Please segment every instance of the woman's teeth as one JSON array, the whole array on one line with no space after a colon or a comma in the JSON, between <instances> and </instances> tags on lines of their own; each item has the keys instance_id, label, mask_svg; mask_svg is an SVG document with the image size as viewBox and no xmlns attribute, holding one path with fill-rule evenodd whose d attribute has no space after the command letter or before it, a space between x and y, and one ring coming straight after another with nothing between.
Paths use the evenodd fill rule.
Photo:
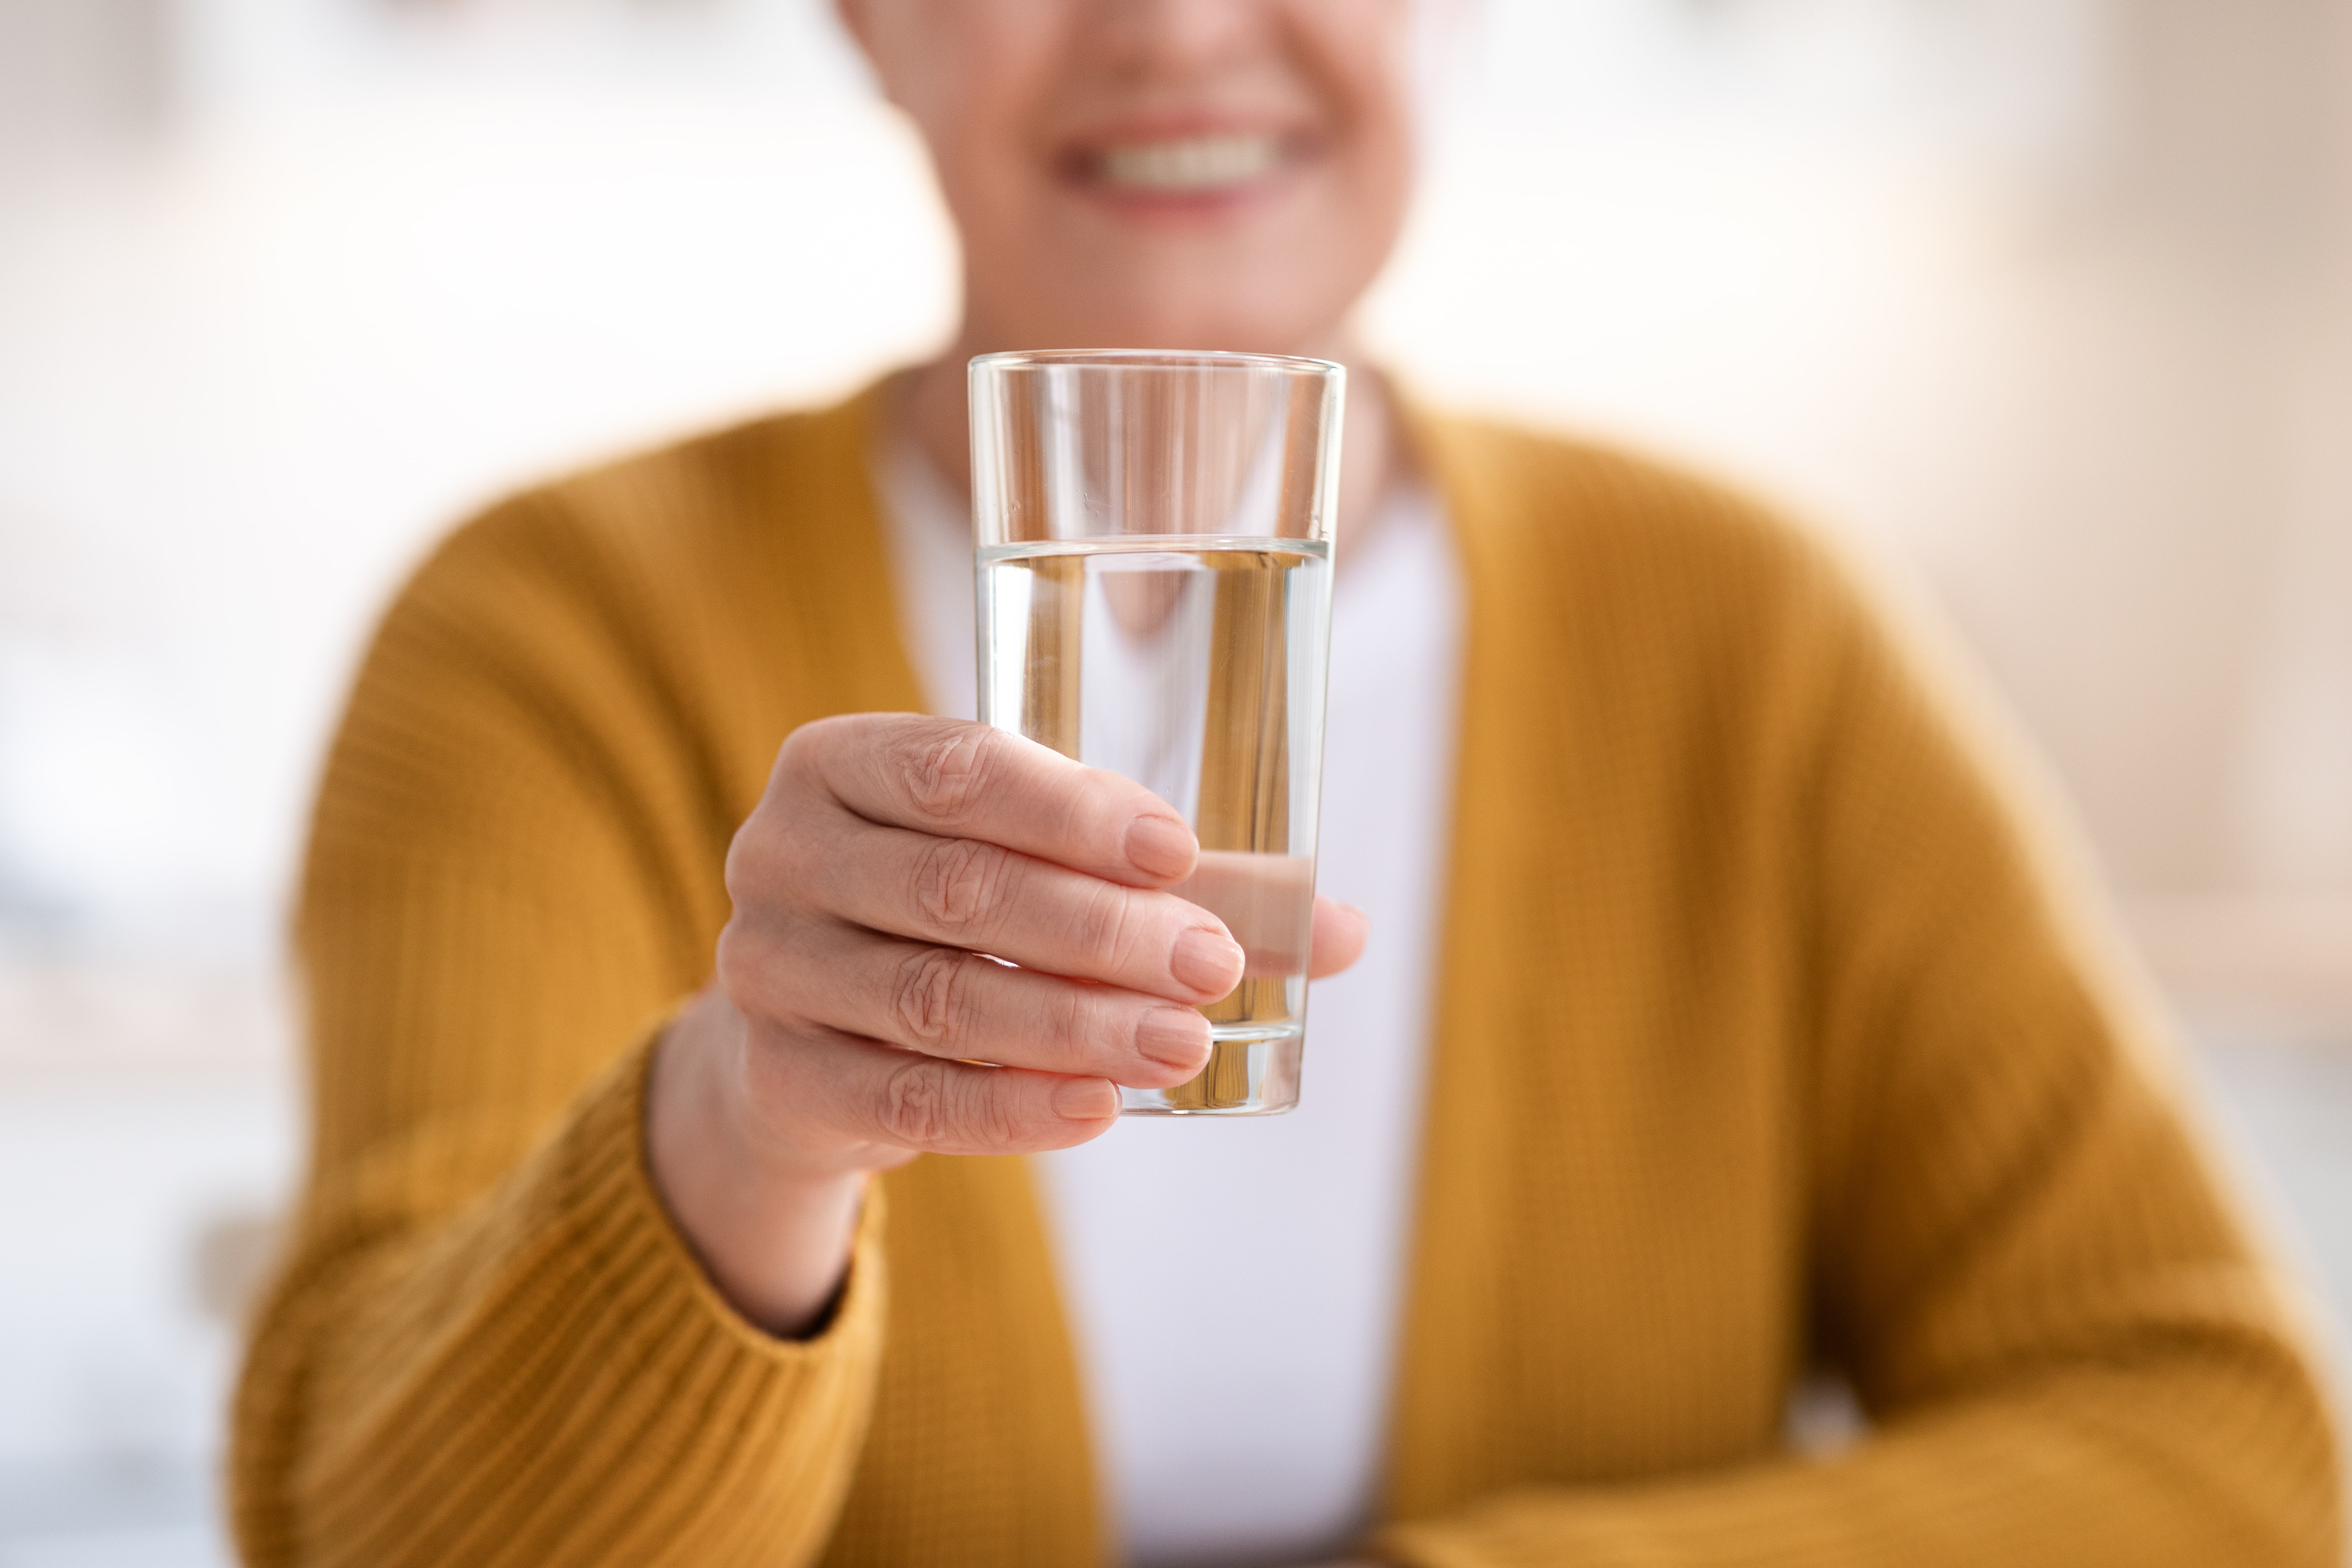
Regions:
<instances>
[{"instance_id":1,"label":"woman's teeth","mask_svg":"<svg viewBox=\"0 0 2352 1568\"><path fill-rule=\"evenodd\" d=\"M1107 184L1160 192L1197 192L1244 184L1270 173L1281 160L1281 140L1269 134L1204 136L1128 144L1106 149L1098 156L1098 173Z\"/></svg>"}]
</instances>

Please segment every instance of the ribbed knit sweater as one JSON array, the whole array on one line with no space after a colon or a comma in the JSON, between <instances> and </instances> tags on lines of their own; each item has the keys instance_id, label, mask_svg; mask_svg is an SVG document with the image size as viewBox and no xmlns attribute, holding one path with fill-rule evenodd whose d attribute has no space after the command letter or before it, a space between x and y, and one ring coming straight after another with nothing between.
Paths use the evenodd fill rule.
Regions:
<instances>
[{"instance_id":1,"label":"ribbed knit sweater","mask_svg":"<svg viewBox=\"0 0 2352 1568\"><path fill-rule=\"evenodd\" d=\"M2283 1283L2246 1238L2187 1122L2157 1024L2003 741L1834 552L1738 499L1628 456L1420 415L1411 432L1455 528L1469 602L1451 868L1414 1233L1374 1555L1429 1568L2336 1563L2340 1528L2335 1447ZM916 708L866 473L875 398L750 425L523 495L454 535L399 595L361 673L318 803L299 922L315 1090L315 1151L292 1252L256 1328L235 1416L234 1521L254 1566L1088 1564L1108 1550L1049 1250L1021 1161L924 1158L878 1182L835 1316L805 1342L770 1339L730 1310L667 1218L645 1167L643 1069L664 1013L709 977L727 847L789 731L824 714ZM1851 1381L1872 1430L1832 1458L1790 1453L1783 1431L1791 1384L1820 1364Z\"/></svg>"}]
</instances>

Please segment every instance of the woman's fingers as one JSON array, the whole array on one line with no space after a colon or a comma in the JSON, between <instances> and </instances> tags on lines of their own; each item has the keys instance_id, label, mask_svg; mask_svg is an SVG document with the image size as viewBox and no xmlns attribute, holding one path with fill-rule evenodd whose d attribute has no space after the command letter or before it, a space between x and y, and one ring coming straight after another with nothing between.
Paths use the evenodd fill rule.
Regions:
<instances>
[{"instance_id":1,"label":"woman's fingers","mask_svg":"<svg viewBox=\"0 0 2352 1568\"><path fill-rule=\"evenodd\" d=\"M1066 1076L957 1062L868 1040L780 1032L766 1036L751 1056L759 1077L773 1076L772 1093L791 1099L796 1119L830 1142L955 1155L987 1155L1039 1152L1073 1146L1100 1134L1116 1119L1121 1103L1116 1086L1104 1079Z\"/></svg>"},{"instance_id":2,"label":"woman's fingers","mask_svg":"<svg viewBox=\"0 0 2352 1568\"><path fill-rule=\"evenodd\" d=\"M1309 964L1310 978L1320 979L1338 973L1352 966L1360 958L1370 937L1369 919L1364 910L1319 895L1315 900Z\"/></svg>"},{"instance_id":3,"label":"woman's fingers","mask_svg":"<svg viewBox=\"0 0 2352 1568\"><path fill-rule=\"evenodd\" d=\"M1244 954L1214 915L1170 894L1126 887L992 843L931 836L840 816L820 844L812 844L800 870L825 911L838 920L920 942L992 954L1049 973L1107 984L1191 1005L1207 1004L1228 994L1242 977Z\"/></svg>"},{"instance_id":4,"label":"woman's fingers","mask_svg":"<svg viewBox=\"0 0 2352 1568\"><path fill-rule=\"evenodd\" d=\"M1150 792L1012 735L979 726L903 715L855 715L804 726L787 742L761 806L736 838L727 872L736 912L719 943L720 978L745 1026L744 1081L768 1128L798 1156L873 1169L908 1152L991 1153L1066 1147L1097 1135L1118 1111L1117 1086L1169 1087L1197 1074L1208 1057L1208 1024L1195 1009L1230 994L1245 972L1241 930L1282 973L1299 973L1299 911L1312 873L1306 860L1229 853L1204 858L1188 826ZM1367 933L1360 912L1318 900L1306 963L1314 975L1339 973L1360 954ZM1233 927L1200 900L1231 903Z\"/></svg>"},{"instance_id":5,"label":"woman's fingers","mask_svg":"<svg viewBox=\"0 0 2352 1568\"><path fill-rule=\"evenodd\" d=\"M925 834L992 843L1100 878L1137 887L1161 887L1191 873L1199 847L1191 828L1172 808L1140 785L1106 771L1087 768L1021 736L975 723L908 715L856 715L814 722L793 732L779 760L779 768L798 767L844 807L872 823Z\"/></svg>"},{"instance_id":6,"label":"woman's fingers","mask_svg":"<svg viewBox=\"0 0 2352 1568\"><path fill-rule=\"evenodd\" d=\"M751 964L741 977L741 995L767 1016L800 1019L845 1035L870 1038L943 1058L982 1061L1051 1073L1104 1078L1137 1087L1164 1087L1186 1081L1207 1063L1210 1025L1198 1010L1125 989L1062 979L1038 971L1017 968L968 952L894 938L835 924L798 932L789 953Z\"/></svg>"}]
</instances>

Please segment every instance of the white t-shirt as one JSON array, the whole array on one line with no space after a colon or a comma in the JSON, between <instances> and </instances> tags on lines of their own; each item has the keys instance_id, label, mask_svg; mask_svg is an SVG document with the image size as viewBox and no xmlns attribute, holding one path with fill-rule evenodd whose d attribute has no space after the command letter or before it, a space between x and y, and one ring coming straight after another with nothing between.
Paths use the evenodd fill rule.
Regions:
<instances>
[{"instance_id":1,"label":"white t-shirt","mask_svg":"<svg viewBox=\"0 0 2352 1568\"><path fill-rule=\"evenodd\" d=\"M1114 1524L1131 1561L1149 1568L1195 1563L1296 1562L1339 1548L1369 1521L1381 1461L1412 1216L1453 782L1463 598L1460 573L1435 496L1404 485L1335 577L1318 889L1368 911L1371 941L1355 970L1311 986L1300 1107L1268 1119L1129 1119L1090 1144L1036 1159ZM879 453L876 469L908 646L934 712L970 719L976 712L972 538L967 506L910 444Z\"/></svg>"}]
</instances>

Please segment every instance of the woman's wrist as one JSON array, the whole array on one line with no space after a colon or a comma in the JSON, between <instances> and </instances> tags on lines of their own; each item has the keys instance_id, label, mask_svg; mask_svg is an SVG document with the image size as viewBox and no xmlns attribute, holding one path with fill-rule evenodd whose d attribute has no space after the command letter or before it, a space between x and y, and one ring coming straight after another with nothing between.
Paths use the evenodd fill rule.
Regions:
<instances>
[{"instance_id":1,"label":"woman's wrist","mask_svg":"<svg viewBox=\"0 0 2352 1568\"><path fill-rule=\"evenodd\" d=\"M750 1322L782 1338L803 1337L822 1327L845 1274L869 1176L865 1171L791 1170L745 1121L739 1078L745 1025L723 994L714 986L684 1008L658 1044L647 1083L647 1151L652 1181L667 1211L719 1293Z\"/></svg>"}]
</instances>

